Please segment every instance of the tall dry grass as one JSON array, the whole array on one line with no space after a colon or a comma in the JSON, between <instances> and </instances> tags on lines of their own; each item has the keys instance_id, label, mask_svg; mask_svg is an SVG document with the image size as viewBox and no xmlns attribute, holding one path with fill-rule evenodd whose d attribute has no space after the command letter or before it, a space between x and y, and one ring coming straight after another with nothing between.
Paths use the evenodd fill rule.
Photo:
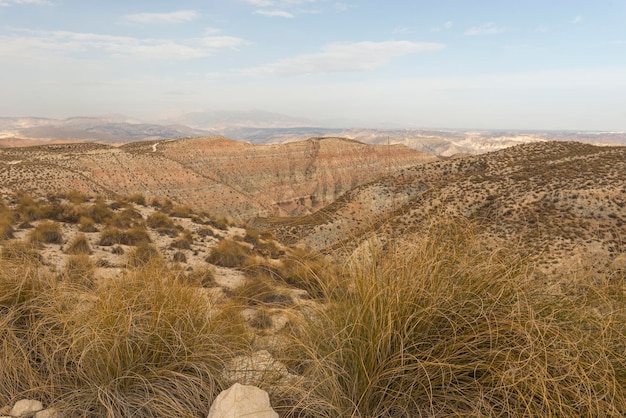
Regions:
<instances>
[{"instance_id":1,"label":"tall dry grass","mask_svg":"<svg viewBox=\"0 0 626 418\"><path fill-rule=\"evenodd\" d=\"M213 399L226 385L221 376L224 365L229 359L246 351L249 341L238 310L227 304L217 305L195 287L187 284L161 265L150 264L138 269L130 269L128 273L101 286L89 287L53 277L32 264L1 260L0 265L0 345L3 349L0 371L0 404L8 404L24 397L40 399L47 405L56 405L68 416L110 416L206 416Z\"/></svg>"},{"instance_id":2,"label":"tall dry grass","mask_svg":"<svg viewBox=\"0 0 626 418\"><path fill-rule=\"evenodd\" d=\"M284 361L303 374L306 384L279 394L275 400L289 416L332 417L502 416L593 417L624 416L626 409L624 354L623 310L603 285L591 284L574 296L544 294L532 286L531 274L524 260L507 251L486 251L469 224L462 222L440 222L432 225L421 238L406 246L392 245L383 250L373 244L350 261L346 291L338 292L338 286L325 287L329 303L304 323L295 337L294 347ZM624 282L612 290L623 299Z\"/></svg>"}]
</instances>

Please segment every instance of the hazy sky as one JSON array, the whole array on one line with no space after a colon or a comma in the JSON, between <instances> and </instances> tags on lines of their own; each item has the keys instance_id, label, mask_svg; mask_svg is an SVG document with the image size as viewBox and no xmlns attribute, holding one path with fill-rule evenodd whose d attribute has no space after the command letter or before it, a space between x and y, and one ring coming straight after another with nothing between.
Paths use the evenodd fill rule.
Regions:
<instances>
[{"instance_id":1,"label":"hazy sky","mask_svg":"<svg viewBox=\"0 0 626 418\"><path fill-rule=\"evenodd\" d=\"M98 0L0 0L0 116L70 117L116 113L143 118L174 116L182 112L208 110L264 110L320 120L343 120L352 125L374 126L387 122L419 127L626 130L626 0L238 0Z\"/></svg>"}]
</instances>

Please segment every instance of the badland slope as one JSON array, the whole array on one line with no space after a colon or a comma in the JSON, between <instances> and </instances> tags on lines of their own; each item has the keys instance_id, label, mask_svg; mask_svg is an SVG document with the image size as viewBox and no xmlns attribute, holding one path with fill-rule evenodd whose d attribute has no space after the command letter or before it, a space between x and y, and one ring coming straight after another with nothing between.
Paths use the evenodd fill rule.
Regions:
<instances>
[{"instance_id":1,"label":"badland slope","mask_svg":"<svg viewBox=\"0 0 626 418\"><path fill-rule=\"evenodd\" d=\"M592 260L599 266L624 257L626 250L626 147L600 147L578 143L547 142L521 145L496 152L417 165L373 182L355 188L321 211L308 216L296 218L267 218L256 220L259 225L278 228L280 236L286 241L303 243L319 250L335 249L372 236L373 230L379 235L409 238L432 219L443 217L472 219L479 227L480 233L486 241L505 240L542 259L551 270L556 270L565 263L583 259Z\"/></svg>"},{"instance_id":2,"label":"badland slope","mask_svg":"<svg viewBox=\"0 0 626 418\"><path fill-rule=\"evenodd\" d=\"M316 138L296 143L263 146L234 141L223 137L204 137L161 141L137 142L118 147L92 143L53 145L0 149L0 193L8 194L16 190L21 190L37 195L74 190L93 195L108 195L141 193L148 197L168 197L176 202L211 212L217 216L227 216L237 219L247 219L258 216L290 216L307 214L326 206L343 194L360 185L373 181L383 175L438 158L400 146L373 146L338 138Z\"/></svg>"}]
</instances>

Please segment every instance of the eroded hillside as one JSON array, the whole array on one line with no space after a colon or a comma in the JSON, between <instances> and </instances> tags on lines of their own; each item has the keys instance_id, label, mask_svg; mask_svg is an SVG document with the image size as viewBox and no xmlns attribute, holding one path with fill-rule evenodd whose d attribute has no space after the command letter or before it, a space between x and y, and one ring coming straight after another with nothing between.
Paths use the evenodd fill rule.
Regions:
<instances>
[{"instance_id":1,"label":"eroded hillside","mask_svg":"<svg viewBox=\"0 0 626 418\"><path fill-rule=\"evenodd\" d=\"M328 249L365 236L373 230L400 237L408 237L433 217L465 217L475 220L483 229L484 238L514 242L558 269L564 260L574 260L585 254L598 263L610 262L626 252L626 147L599 147L577 143L550 142L523 145L485 155L440 161L412 167L378 181L355 188L319 213L295 219L259 219L258 224L268 226L279 226L283 240L303 242L317 249Z\"/></svg>"},{"instance_id":2,"label":"eroded hillside","mask_svg":"<svg viewBox=\"0 0 626 418\"><path fill-rule=\"evenodd\" d=\"M354 141L333 138L315 139L291 144L260 146L234 141L220 137L134 143L119 148L95 144L72 144L0 149L0 193L22 190L39 195L74 190L89 194L102 194L106 195L142 193L149 197L168 197L178 202L238 219L272 215L303 215L324 207L352 188L373 181L382 175L437 158L400 146L370 146Z\"/></svg>"}]
</instances>

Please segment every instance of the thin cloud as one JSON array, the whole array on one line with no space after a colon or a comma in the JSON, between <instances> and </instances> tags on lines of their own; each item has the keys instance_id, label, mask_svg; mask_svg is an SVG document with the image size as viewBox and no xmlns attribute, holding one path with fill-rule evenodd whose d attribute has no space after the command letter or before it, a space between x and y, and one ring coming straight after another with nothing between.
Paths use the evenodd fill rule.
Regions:
<instances>
[{"instance_id":1,"label":"thin cloud","mask_svg":"<svg viewBox=\"0 0 626 418\"><path fill-rule=\"evenodd\" d=\"M498 26L492 22L479 26L472 27L464 33L469 36L484 35L492 35L502 33L506 31L506 28L502 26Z\"/></svg>"},{"instance_id":2,"label":"thin cloud","mask_svg":"<svg viewBox=\"0 0 626 418\"><path fill-rule=\"evenodd\" d=\"M444 46L443 44L405 41L386 41L378 42L334 43L324 46L320 52L300 55L290 58L283 59L269 65L243 70L242 74L257 76L295 76L320 73L355 72L366 71L387 64L392 58L416 53L441 50Z\"/></svg>"},{"instance_id":3,"label":"thin cloud","mask_svg":"<svg viewBox=\"0 0 626 418\"><path fill-rule=\"evenodd\" d=\"M269 0L244 0L248 3L258 7L266 7L271 6L275 3L273 1Z\"/></svg>"},{"instance_id":4,"label":"thin cloud","mask_svg":"<svg viewBox=\"0 0 626 418\"><path fill-rule=\"evenodd\" d=\"M400 26L393 28L393 33L396 34L408 34L412 32L406 27Z\"/></svg>"},{"instance_id":5,"label":"thin cloud","mask_svg":"<svg viewBox=\"0 0 626 418\"><path fill-rule=\"evenodd\" d=\"M150 23L183 23L191 21L199 17L198 12L191 10L181 10L167 13L147 13L129 14L122 17L122 21L128 23L143 23L141 24Z\"/></svg>"},{"instance_id":6,"label":"thin cloud","mask_svg":"<svg viewBox=\"0 0 626 418\"><path fill-rule=\"evenodd\" d=\"M436 27L435 27L431 30L434 32L440 32L450 30L453 26L453 22L451 21L446 21L443 25Z\"/></svg>"},{"instance_id":7,"label":"thin cloud","mask_svg":"<svg viewBox=\"0 0 626 418\"><path fill-rule=\"evenodd\" d=\"M42 53L80 57L90 57L100 54L105 54L112 57L127 57L152 60L166 60L171 59L185 60L201 58L215 54L218 50L228 48L235 48L249 43L241 38L226 36L206 36L199 38L188 39L180 42L163 39L139 38L64 31L39 31L23 30L11 36L0 36L0 56L15 57L13 56L29 57L38 56Z\"/></svg>"},{"instance_id":8,"label":"thin cloud","mask_svg":"<svg viewBox=\"0 0 626 418\"><path fill-rule=\"evenodd\" d=\"M280 10L267 10L261 9L255 11L254 14L262 15L264 16L271 17L292 18L296 17L293 14L286 11Z\"/></svg>"},{"instance_id":9,"label":"thin cloud","mask_svg":"<svg viewBox=\"0 0 626 418\"><path fill-rule=\"evenodd\" d=\"M0 2L0 6L4 7L8 7L14 5L30 5L28 4L37 5L48 5L53 3L49 0L1 0Z\"/></svg>"},{"instance_id":10,"label":"thin cloud","mask_svg":"<svg viewBox=\"0 0 626 418\"><path fill-rule=\"evenodd\" d=\"M583 21L583 17L579 15L577 16L572 20L572 24L578 24L582 22Z\"/></svg>"}]
</instances>

